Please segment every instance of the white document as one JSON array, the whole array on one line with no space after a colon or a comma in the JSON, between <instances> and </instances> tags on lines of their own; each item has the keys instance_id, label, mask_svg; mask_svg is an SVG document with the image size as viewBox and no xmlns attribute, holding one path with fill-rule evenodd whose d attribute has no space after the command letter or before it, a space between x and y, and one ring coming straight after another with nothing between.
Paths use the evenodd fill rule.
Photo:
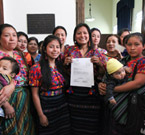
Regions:
<instances>
[{"instance_id":1,"label":"white document","mask_svg":"<svg viewBox=\"0 0 145 135\"><path fill-rule=\"evenodd\" d=\"M115 48L121 52L123 52L125 48L124 46L117 44L116 44Z\"/></svg>"},{"instance_id":2,"label":"white document","mask_svg":"<svg viewBox=\"0 0 145 135\"><path fill-rule=\"evenodd\" d=\"M4 112L2 108L0 106L0 116L3 117L4 117Z\"/></svg>"},{"instance_id":3,"label":"white document","mask_svg":"<svg viewBox=\"0 0 145 135\"><path fill-rule=\"evenodd\" d=\"M92 87L94 84L94 77L93 64L90 60L90 58L74 58L73 60L72 58L71 69L71 80L70 85L73 86L88 87Z\"/></svg>"}]
</instances>

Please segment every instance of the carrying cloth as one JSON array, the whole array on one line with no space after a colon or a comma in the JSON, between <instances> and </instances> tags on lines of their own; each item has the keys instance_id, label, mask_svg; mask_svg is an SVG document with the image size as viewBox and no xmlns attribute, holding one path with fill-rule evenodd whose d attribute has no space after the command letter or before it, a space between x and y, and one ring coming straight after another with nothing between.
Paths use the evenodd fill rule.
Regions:
<instances>
[{"instance_id":1,"label":"carrying cloth","mask_svg":"<svg viewBox=\"0 0 145 135\"><path fill-rule=\"evenodd\" d=\"M109 108L110 108L113 116L113 120L114 118L116 122L117 121L120 124L126 125L128 117L128 105L131 93L133 92L131 91L128 92L116 93L114 93L114 96L117 103L116 105L109 104ZM136 90L139 95L144 95L145 93L145 86L143 86L143 87L137 90ZM132 76L136 76L135 75L137 71L136 72L135 70L137 70L137 65L140 60L140 58L136 64L136 67L134 68L134 72L133 71L134 75ZM127 58L123 61L124 63L122 64L126 65L126 64L129 59L129 57ZM142 58L145 59L145 57Z\"/></svg>"}]
</instances>

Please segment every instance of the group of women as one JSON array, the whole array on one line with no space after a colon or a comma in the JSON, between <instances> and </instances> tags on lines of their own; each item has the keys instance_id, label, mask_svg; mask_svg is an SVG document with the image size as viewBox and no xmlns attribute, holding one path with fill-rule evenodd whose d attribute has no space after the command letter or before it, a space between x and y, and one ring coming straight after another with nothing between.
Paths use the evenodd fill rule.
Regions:
<instances>
[{"instance_id":1,"label":"group of women","mask_svg":"<svg viewBox=\"0 0 145 135\"><path fill-rule=\"evenodd\" d=\"M41 56L37 53L38 45L38 40L33 37L28 39L27 35L21 31L17 33L15 28L9 24L4 24L0 25L0 58L7 56L16 59L20 67L20 72L16 77L9 85L4 87L0 92L0 105L4 105L2 104L11 97L10 103L14 108L15 112L15 116L10 119L3 118L1 126L2 128L2 134L7 135L31 135L35 134L44 135L124 135L128 133L124 132L124 126L120 126L119 123L116 123L110 113L106 111L107 106L104 102L104 96L106 93L106 85L101 81L106 71L106 61L111 58L121 59L123 58L120 51L115 49L115 45L120 43L120 38L116 35L111 35L107 37L106 44L107 51L98 47L101 35L101 31L95 28L90 30L89 26L84 23L80 23L75 27L73 37L74 45L65 45L65 41L67 36L67 32L63 26L59 26L55 28L51 35L47 36L43 41L41 48ZM120 86L115 87L115 91L118 92L130 91L133 89L141 87L145 84L145 60L143 57L142 52L144 48L144 41L142 35L138 33L128 35L125 41L125 46L128 53L126 66L132 67L132 71L134 70L134 66L137 61L140 60L137 69L137 73L134 80ZM87 87L70 86L71 63L74 58L91 58L94 68L94 84L91 88ZM109 125L106 124L106 117L110 117L110 121ZM24 52L27 46L28 52ZM131 79L132 75L127 78ZM110 127L112 128L105 128Z\"/></svg>"}]
</instances>

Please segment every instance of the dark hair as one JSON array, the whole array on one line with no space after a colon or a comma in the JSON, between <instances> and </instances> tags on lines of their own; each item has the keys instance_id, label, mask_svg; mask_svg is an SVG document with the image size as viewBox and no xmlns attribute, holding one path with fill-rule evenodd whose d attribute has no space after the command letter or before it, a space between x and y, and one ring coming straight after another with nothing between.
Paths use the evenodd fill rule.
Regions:
<instances>
[{"instance_id":1,"label":"dark hair","mask_svg":"<svg viewBox=\"0 0 145 135\"><path fill-rule=\"evenodd\" d=\"M40 45L43 44L44 41L43 40L38 43L38 47L42 46Z\"/></svg>"},{"instance_id":2,"label":"dark hair","mask_svg":"<svg viewBox=\"0 0 145 135\"><path fill-rule=\"evenodd\" d=\"M63 29L65 32L65 33L67 37L67 32L65 28L62 26L58 26L56 27L55 27L52 33L54 35L57 30L59 29Z\"/></svg>"},{"instance_id":3,"label":"dark hair","mask_svg":"<svg viewBox=\"0 0 145 135\"><path fill-rule=\"evenodd\" d=\"M16 30L12 25L8 24L1 24L0 27L0 38L2 34L2 33L5 28L10 27L14 29L16 31ZM17 33L18 32L16 32L16 33Z\"/></svg>"},{"instance_id":4,"label":"dark hair","mask_svg":"<svg viewBox=\"0 0 145 135\"><path fill-rule=\"evenodd\" d=\"M80 47L79 43L75 40L76 33L79 28L84 27L86 28L89 34L89 38L88 47L88 51L87 52L92 49L93 49L93 45L92 41L91 32L89 26L85 23L81 23L79 24L75 27L73 36L73 40L76 46L77 45L80 49Z\"/></svg>"},{"instance_id":5,"label":"dark hair","mask_svg":"<svg viewBox=\"0 0 145 135\"><path fill-rule=\"evenodd\" d=\"M117 36L121 36L124 32L129 32L130 33L129 29L128 28L124 28L120 30L119 30L117 34L119 35Z\"/></svg>"},{"instance_id":6,"label":"dark hair","mask_svg":"<svg viewBox=\"0 0 145 135\"><path fill-rule=\"evenodd\" d=\"M92 28L91 30L91 34L93 31L98 31L100 34L101 37L101 31L97 28Z\"/></svg>"},{"instance_id":7,"label":"dark hair","mask_svg":"<svg viewBox=\"0 0 145 135\"><path fill-rule=\"evenodd\" d=\"M132 33L128 35L127 36L125 40L125 44L127 44L128 40L132 37L138 37L144 47L145 42L145 38L144 38L143 34L142 34L138 32L134 32L136 33Z\"/></svg>"},{"instance_id":8,"label":"dark hair","mask_svg":"<svg viewBox=\"0 0 145 135\"><path fill-rule=\"evenodd\" d=\"M50 88L52 80L52 75L50 74L52 74L49 66L49 62L47 58L45 57L47 56L46 52L46 48L49 43L54 40L56 40L60 43L59 44L61 48L61 43L59 38L54 35L51 35L47 36L44 40L42 48L42 56L40 62L42 77L43 82L42 80L42 86L46 88ZM64 71L62 71L63 69L61 60L58 60L58 57L55 62L56 62L56 65L59 72L61 73Z\"/></svg>"},{"instance_id":9,"label":"dark hair","mask_svg":"<svg viewBox=\"0 0 145 135\"><path fill-rule=\"evenodd\" d=\"M29 38L28 39L28 44L31 40L35 40L38 46L38 39L35 37L31 37Z\"/></svg>"},{"instance_id":10,"label":"dark hair","mask_svg":"<svg viewBox=\"0 0 145 135\"><path fill-rule=\"evenodd\" d=\"M126 43L126 39L127 39L129 35L126 35L123 39L123 45L124 47Z\"/></svg>"},{"instance_id":11,"label":"dark hair","mask_svg":"<svg viewBox=\"0 0 145 135\"><path fill-rule=\"evenodd\" d=\"M107 36L105 44L106 43L107 43L108 38L112 36L114 36L118 39L118 43L121 44L121 41L119 36L115 34L109 34L111 35Z\"/></svg>"},{"instance_id":12,"label":"dark hair","mask_svg":"<svg viewBox=\"0 0 145 135\"><path fill-rule=\"evenodd\" d=\"M11 57L4 57L0 59L0 61L5 60L7 60L11 62L12 64L12 72L10 73L15 73L17 75L19 73L20 69L19 65L16 60Z\"/></svg>"},{"instance_id":13,"label":"dark hair","mask_svg":"<svg viewBox=\"0 0 145 135\"><path fill-rule=\"evenodd\" d=\"M28 38L27 34L21 31L17 32L18 39L20 36L24 36L27 40L28 42Z\"/></svg>"}]
</instances>

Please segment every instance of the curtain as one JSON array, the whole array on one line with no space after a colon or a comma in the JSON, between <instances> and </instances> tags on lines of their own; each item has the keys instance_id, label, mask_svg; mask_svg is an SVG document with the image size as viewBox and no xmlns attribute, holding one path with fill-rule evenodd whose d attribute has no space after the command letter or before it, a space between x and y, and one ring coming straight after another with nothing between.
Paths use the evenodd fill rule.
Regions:
<instances>
[{"instance_id":1,"label":"curtain","mask_svg":"<svg viewBox=\"0 0 145 135\"><path fill-rule=\"evenodd\" d=\"M129 28L127 29L131 30L132 18L132 13L134 6L134 0L120 0L117 4L117 27L118 27L117 29L118 31L122 29L123 28Z\"/></svg>"}]
</instances>

